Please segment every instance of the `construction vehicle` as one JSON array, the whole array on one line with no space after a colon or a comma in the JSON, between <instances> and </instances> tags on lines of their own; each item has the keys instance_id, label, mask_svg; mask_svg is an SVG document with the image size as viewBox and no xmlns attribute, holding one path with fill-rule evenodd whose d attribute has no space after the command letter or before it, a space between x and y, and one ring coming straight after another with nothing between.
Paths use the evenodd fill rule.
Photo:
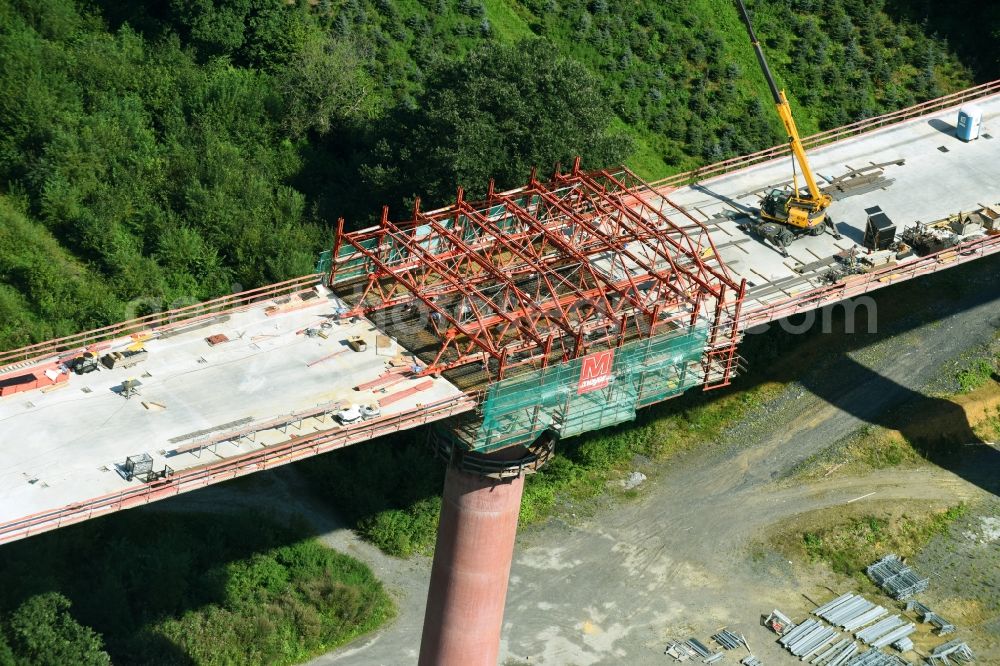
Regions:
<instances>
[{"instance_id":1,"label":"construction vehicle","mask_svg":"<svg viewBox=\"0 0 1000 666\"><path fill-rule=\"evenodd\" d=\"M153 338L153 334L149 332L141 332L143 333L132 334L131 336L133 343L127 347L127 351L134 352L143 351L145 348L145 343Z\"/></svg>"},{"instance_id":2,"label":"construction vehicle","mask_svg":"<svg viewBox=\"0 0 1000 666\"><path fill-rule=\"evenodd\" d=\"M148 353L145 349L141 349L133 351L129 348L122 352L112 352L105 355L101 358L101 363L109 369L124 368L130 368L147 359Z\"/></svg>"},{"instance_id":3,"label":"construction vehicle","mask_svg":"<svg viewBox=\"0 0 1000 666\"><path fill-rule=\"evenodd\" d=\"M87 374L98 370L98 357L93 353L88 351L72 359L66 364L69 369L79 375Z\"/></svg>"},{"instance_id":4,"label":"construction vehicle","mask_svg":"<svg viewBox=\"0 0 1000 666\"><path fill-rule=\"evenodd\" d=\"M779 116L784 126L793 156L793 191L773 188L762 198L760 206L760 220L753 225L753 229L775 244L785 254L784 248L802 234L821 235L827 227L836 236L836 228L827 215L827 209L832 202L831 196L820 191L805 153L785 92L777 87L746 9L742 0L736 1L762 71L767 81ZM807 193L801 192L795 167L797 161L807 186Z\"/></svg>"}]
</instances>

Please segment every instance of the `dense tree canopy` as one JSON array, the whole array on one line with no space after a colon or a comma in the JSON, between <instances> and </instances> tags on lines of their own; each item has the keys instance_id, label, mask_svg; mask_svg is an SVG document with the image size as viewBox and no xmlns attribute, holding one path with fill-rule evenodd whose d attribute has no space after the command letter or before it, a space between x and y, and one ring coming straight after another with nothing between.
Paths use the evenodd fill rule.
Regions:
<instances>
[{"instance_id":1,"label":"dense tree canopy","mask_svg":"<svg viewBox=\"0 0 1000 666\"><path fill-rule=\"evenodd\" d=\"M130 511L3 546L0 573L0 666L98 666L114 664L292 664L341 644L380 625L394 613L393 605L373 573L360 562L323 546L299 524L288 525L287 515L278 521L257 512L209 514Z\"/></svg>"},{"instance_id":2,"label":"dense tree canopy","mask_svg":"<svg viewBox=\"0 0 1000 666\"><path fill-rule=\"evenodd\" d=\"M69 663L84 666L106 666L110 664L110 657L102 648L102 640L91 628L80 625L70 614L71 603L56 591L32 596L20 605L10 616L4 626L0 624L0 664L20 664L26 666L64 666Z\"/></svg>"},{"instance_id":3,"label":"dense tree canopy","mask_svg":"<svg viewBox=\"0 0 1000 666\"><path fill-rule=\"evenodd\" d=\"M520 184L534 165L543 172L580 154L590 167L624 160L649 178L774 144L781 135L731 0L636 2L629 0L490 0L346 0L342 3L262 0L129 0L0 0L0 347L7 347L306 273L329 238L331 222L343 214L354 227L370 223L385 202L395 209L421 195L426 205L444 205L459 185L480 194L491 177L502 187ZM787 86L804 133L912 103L969 83L968 74L929 23L927 3L892 0L757 0L750 5L780 82Z\"/></svg>"},{"instance_id":4,"label":"dense tree canopy","mask_svg":"<svg viewBox=\"0 0 1000 666\"><path fill-rule=\"evenodd\" d=\"M577 62L552 55L550 45L536 39L512 45L489 44L460 61L440 61L428 74L425 91L417 98L415 108L404 110L384 120L383 139L375 146L374 159L364 167L374 183L392 194L429 195L433 201L445 201L460 183L474 195L482 195L491 177L503 188L524 184L533 165L548 169L557 162L567 164L580 155L592 167L623 162L630 153L630 141L624 134L607 131L613 117L595 76Z\"/></svg>"}]
</instances>

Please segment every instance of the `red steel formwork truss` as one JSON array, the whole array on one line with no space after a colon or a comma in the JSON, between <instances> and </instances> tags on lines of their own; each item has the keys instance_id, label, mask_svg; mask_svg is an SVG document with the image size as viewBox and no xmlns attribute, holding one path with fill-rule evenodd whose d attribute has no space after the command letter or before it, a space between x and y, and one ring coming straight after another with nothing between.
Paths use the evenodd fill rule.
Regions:
<instances>
[{"instance_id":1,"label":"red steel formwork truss","mask_svg":"<svg viewBox=\"0 0 1000 666\"><path fill-rule=\"evenodd\" d=\"M354 314L370 315L375 312L423 305L429 313L426 325L441 343L425 371L428 375L471 363L481 363L499 379L516 366L542 367L636 339L708 322L711 332L706 358L723 370L720 385L727 383L738 337L737 320L746 285L736 283L720 261L705 226L658 194L627 168L582 173L577 159L570 173L556 173L551 181L543 184L532 175L526 187L497 194L491 182L485 202L468 203L460 189L454 206L424 213L417 202L410 220L392 223L385 208L380 225L351 233L338 230L329 285L359 285ZM682 225L667 214L684 217Z\"/></svg>"}]
</instances>

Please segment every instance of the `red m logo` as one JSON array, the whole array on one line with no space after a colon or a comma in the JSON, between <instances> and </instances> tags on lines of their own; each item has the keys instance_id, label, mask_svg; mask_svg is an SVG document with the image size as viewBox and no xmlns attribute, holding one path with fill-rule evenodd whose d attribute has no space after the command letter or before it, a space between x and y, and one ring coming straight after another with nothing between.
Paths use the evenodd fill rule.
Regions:
<instances>
[{"instance_id":1,"label":"red m logo","mask_svg":"<svg viewBox=\"0 0 1000 666\"><path fill-rule=\"evenodd\" d=\"M587 356L582 359L581 373L578 386L578 395L607 387L611 381L614 356L614 348Z\"/></svg>"}]
</instances>

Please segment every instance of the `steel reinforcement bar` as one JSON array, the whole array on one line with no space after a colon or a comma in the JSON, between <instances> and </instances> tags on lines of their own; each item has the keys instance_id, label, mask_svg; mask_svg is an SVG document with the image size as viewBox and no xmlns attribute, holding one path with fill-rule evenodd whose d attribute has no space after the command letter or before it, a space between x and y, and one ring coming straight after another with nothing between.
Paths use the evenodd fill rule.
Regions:
<instances>
[{"instance_id":1,"label":"steel reinforcement bar","mask_svg":"<svg viewBox=\"0 0 1000 666\"><path fill-rule=\"evenodd\" d=\"M841 139L858 135L886 126L959 105L965 102L1000 93L1000 80L996 80L896 111L821 132L802 138L804 148L811 148L832 143ZM789 150L787 142L753 153L736 157L671 176L649 183L655 189L668 190L732 172L787 155Z\"/></svg>"},{"instance_id":2,"label":"steel reinforcement bar","mask_svg":"<svg viewBox=\"0 0 1000 666\"><path fill-rule=\"evenodd\" d=\"M476 408L472 398L462 395L421 406L400 414L362 423L352 427L342 427L297 438L253 452L197 467L179 471L168 478L35 514L0 524L0 544L20 539L118 511L136 507L186 492L255 472L269 469L308 457L449 417Z\"/></svg>"},{"instance_id":3,"label":"steel reinforcement bar","mask_svg":"<svg viewBox=\"0 0 1000 666\"><path fill-rule=\"evenodd\" d=\"M765 305L753 303L753 293L749 292L740 321L741 330L826 306L894 284L949 268L994 254L1000 253L1000 235L992 235L937 252L900 265L890 266L868 273L849 277L831 285L820 287Z\"/></svg>"},{"instance_id":4,"label":"steel reinforcement bar","mask_svg":"<svg viewBox=\"0 0 1000 666\"><path fill-rule=\"evenodd\" d=\"M312 274L167 311L156 313L91 330L26 346L16 349L0 352L0 373L9 366L42 359L57 354L84 349L89 345L152 329L167 330L172 327L244 309L265 300L301 291L319 282L320 274Z\"/></svg>"}]
</instances>

